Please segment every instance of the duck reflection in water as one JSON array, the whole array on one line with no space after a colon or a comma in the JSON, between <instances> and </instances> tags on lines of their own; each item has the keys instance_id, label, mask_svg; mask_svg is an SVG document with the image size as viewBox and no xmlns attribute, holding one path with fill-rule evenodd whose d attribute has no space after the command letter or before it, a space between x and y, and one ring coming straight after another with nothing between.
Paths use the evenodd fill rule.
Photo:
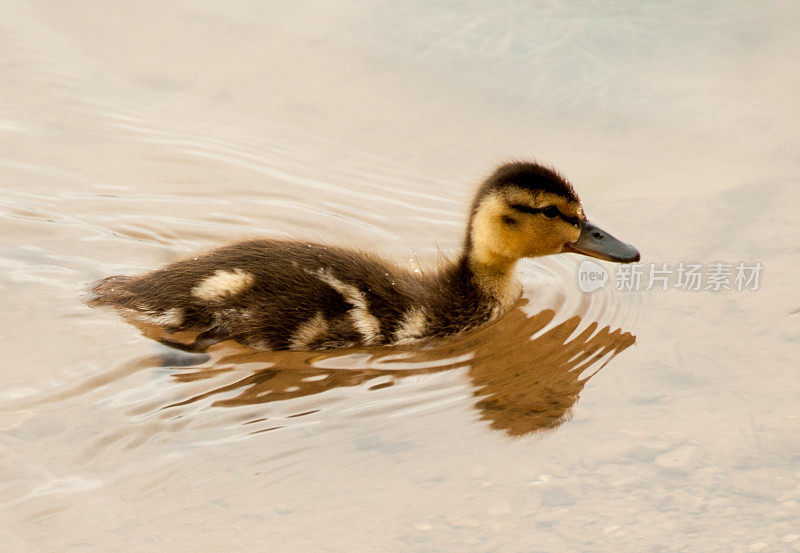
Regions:
<instances>
[{"instance_id":1,"label":"duck reflection in water","mask_svg":"<svg viewBox=\"0 0 800 553\"><path fill-rule=\"evenodd\" d=\"M516 436L556 427L569 418L570 411L587 381L619 353L633 344L636 338L630 333L593 323L584 324L578 315L553 325L557 312L548 309L530 317L522 308L528 300L522 299L504 318L479 330L421 347L403 346L318 352L255 352L226 344L215 345L209 354L195 354L188 358L183 354L166 354L163 364L183 367L172 375L177 382L197 382L206 379L214 380L220 373L254 367L245 377L220 387L216 387L163 407L168 410L200 401L211 401L215 407L233 407L292 400L341 388L365 385L371 390L387 387L407 377L465 369L474 389L475 407L492 428ZM306 411L295 416L311 414L315 411Z\"/></svg>"}]
</instances>

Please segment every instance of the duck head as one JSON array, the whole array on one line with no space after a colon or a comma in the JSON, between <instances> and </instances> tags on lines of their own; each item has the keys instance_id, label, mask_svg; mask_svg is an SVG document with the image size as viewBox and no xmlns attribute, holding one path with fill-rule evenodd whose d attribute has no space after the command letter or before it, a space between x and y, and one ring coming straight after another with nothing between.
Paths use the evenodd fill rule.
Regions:
<instances>
[{"instance_id":1,"label":"duck head","mask_svg":"<svg viewBox=\"0 0 800 553\"><path fill-rule=\"evenodd\" d=\"M587 219L578 196L569 182L552 169L530 162L515 162L502 165L482 183L473 201L465 244L465 253L471 262L501 270L514 264L518 259L570 252L614 262L627 263L639 261L640 255L636 248L619 240Z\"/></svg>"}]
</instances>

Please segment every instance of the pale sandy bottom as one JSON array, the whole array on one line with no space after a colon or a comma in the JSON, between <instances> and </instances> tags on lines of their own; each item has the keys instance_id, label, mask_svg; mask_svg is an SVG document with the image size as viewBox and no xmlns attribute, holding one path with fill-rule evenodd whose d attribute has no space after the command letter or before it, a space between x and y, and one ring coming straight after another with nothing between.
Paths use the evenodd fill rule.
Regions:
<instances>
[{"instance_id":1,"label":"pale sandy bottom","mask_svg":"<svg viewBox=\"0 0 800 553\"><path fill-rule=\"evenodd\" d=\"M800 551L800 382L797 357L800 346L798 136L797 3L604 3L529 5L522 3L344 3L187 2L85 3L8 0L0 27L0 551L541 552L611 552ZM86 283L109 274L138 272L216 244L253 235L333 241L381 251L412 267L457 250L470 193L481 177L502 159L536 156L571 177L591 218L641 249L644 263L762 263L759 291L616 291L612 285L588 295L577 288L578 257L572 255L522 264L525 300L491 328L432 348L255 355L224 346L206 358L172 354L114 316L82 304Z\"/></svg>"}]
</instances>

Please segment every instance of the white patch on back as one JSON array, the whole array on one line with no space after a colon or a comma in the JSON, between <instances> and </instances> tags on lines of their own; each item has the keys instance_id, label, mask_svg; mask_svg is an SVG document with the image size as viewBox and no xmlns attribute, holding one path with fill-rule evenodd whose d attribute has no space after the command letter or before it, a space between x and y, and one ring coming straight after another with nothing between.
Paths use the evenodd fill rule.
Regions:
<instances>
[{"instance_id":1,"label":"white patch on back","mask_svg":"<svg viewBox=\"0 0 800 553\"><path fill-rule=\"evenodd\" d=\"M322 312L318 312L315 316L301 323L292 335L289 346L292 349L304 349L314 342L322 338L328 332L328 322L325 318Z\"/></svg>"},{"instance_id":2,"label":"white patch on back","mask_svg":"<svg viewBox=\"0 0 800 553\"><path fill-rule=\"evenodd\" d=\"M253 349L264 351L272 351L273 348L271 343L266 340L259 340L251 341L249 340L244 344Z\"/></svg>"},{"instance_id":3,"label":"white patch on back","mask_svg":"<svg viewBox=\"0 0 800 553\"><path fill-rule=\"evenodd\" d=\"M394 342L399 344L411 342L423 336L426 328L427 316L422 308L413 307L403 314L400 326L394 333Z\"/></svg>"},{"instance_id":4,"label":"white patch on back","mask_svg":"<svg viewBox=\"0 0 800 553\"><path fill-rule=\"evenodd\" d=\"M345 283L333 276L329 270L323 269L319 269L315 274L320 279L342 295L345 300L354 307L348 312L355 328L362 336L362 340L365 345L369 345L374 344L381 339L379 322L376 317L369 312L368 304L362 292L356 287L350 284Z\"/></svg>"},{"instance_id":5,"label":"white patch on back","mask_svg":"<svg viewBox=\"0 0 800 553\"><path fill-rule=\"evenodd\" d=\"M227 296L235 295L242 292L253 285L255 278L252 274L237 268L232 271L219 269L212 275L206 278L191 290L191 294L199 299L207 301L213 301L221 299Z\"/></svg>"},{"instance_id":6,"label":"white patch on back","mask_svg":"<svg viewBox=\"0 0 800 553\"><path fill-rule=\"evenodd\" d=\"M183 311L179 308L173 308L162 311L152 310L144 310L125 308L121 310L122 315L140 322L161 326L179 326L183 323L184 319Z\"/></svg>"}]
</instances>

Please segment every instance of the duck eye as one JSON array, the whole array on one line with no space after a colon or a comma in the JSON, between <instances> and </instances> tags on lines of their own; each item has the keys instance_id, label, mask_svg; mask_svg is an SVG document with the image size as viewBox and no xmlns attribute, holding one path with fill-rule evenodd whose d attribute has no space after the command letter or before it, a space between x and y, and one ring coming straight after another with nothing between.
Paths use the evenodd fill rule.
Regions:
<instances>
[{"instance_id":1,"label":"duck eye","mask_svg":"<svg viewBox=\"0 0 800 553\"><path fill-rule=\"evenodd\" d=\"M556 217L559 213L559 212L556 206L551 205L543 208L541 212L547 217L552 218Z\"/></svg>"}]
</instances>

